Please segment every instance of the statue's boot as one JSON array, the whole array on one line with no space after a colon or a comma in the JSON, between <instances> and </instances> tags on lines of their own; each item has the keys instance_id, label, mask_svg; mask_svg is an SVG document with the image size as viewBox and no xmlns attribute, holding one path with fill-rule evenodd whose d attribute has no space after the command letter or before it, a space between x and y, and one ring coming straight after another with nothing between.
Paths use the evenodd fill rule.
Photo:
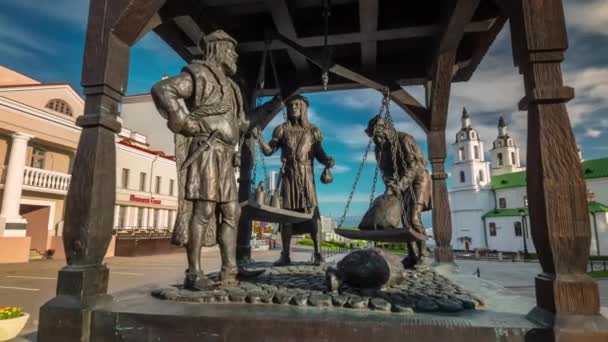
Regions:
<instances>
[{"instance_id":1,"label":"statue's boot","mask_svg":"<svg viewBox=\"0 0 608 342\"><path fill-rule=\"evenodd\" d=\"M280 258L276 261L275 261L273 265L276 266L286 266L291 264L291 260L290 259L289 254L283 253L282 252Z\"/></svg>"},{"instance_id":2,"label":"statue's boot","mask_svg":"<svg viewBox=\"0 0 608 342\"><path fill-rule=\"evenodd\" d=\"M214 289L217 285L216 283L210 280L206 277L202 271L192 273L187 270L186 275L184 282L184 288L189 290L198 291L202 291Z\"/></svg>"},{"instance_id":3,"label":"statue's boot","mask_svg":"<svg viewBox=\"0 0 608 342\"><path fill-rule=\"evenodd\" d=\"M317 266L319 266L325 262L324 259L320 253L315 253L314 255L313 264Z\"/></svg>"}]
</instances>

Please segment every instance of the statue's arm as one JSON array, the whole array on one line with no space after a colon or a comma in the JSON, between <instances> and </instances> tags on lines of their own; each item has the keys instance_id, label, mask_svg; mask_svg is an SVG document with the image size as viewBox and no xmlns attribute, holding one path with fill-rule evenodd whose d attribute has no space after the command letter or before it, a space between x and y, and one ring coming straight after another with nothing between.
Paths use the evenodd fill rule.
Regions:
<instances>
[{"instance_id":1,"label":"statue's arm","mask_svg":"<svg viewBox=\"0 0 608 342\"><path fill-rule=\"evenodd\" d=\"M317 132L314 134L316 135L314 144L312 146L315 159L327 167L332 168L335 164L335 160L327 154L322 145L322 134L318 128L316 128Z\"/></svg>"},{"instance_id":2,"label":"statue's arm","mask_svg":"<svg viewBox=\"0 0 608 342\"><path fill-rule=\"evenodd\" d=\"M250 118L249 123L249 129L256 127L265 127L272 119L281 108L284 105L279 96L275 96L270 100L261 105L256 107L253 112Z\"/></svg>"},{"instance_id":3,"label":"statue's arm","mask_svg":"<svg viewBox=\"0 0 608 342\"><path fill-rule=\"evenodd\" d=\"M272 140L268 143L265 141L258 127L254 129L254 133L260 145L260 149L265 156L270 156L276 152L280 146L280 142L283 132L282 126L278 126L273 132Z\"/></svg>"},{"instance_id":4,"label":"statue's arm","mask_svg":"<svg viewBox=\"0 0 608 342\"><path fill-rule=\"evenodd\" d=\"M405 160L399 160L398 163L405 163L405 173L399 177L399 188L403 191L407 190L410 186L412 181L415 176L416 161L414 157L414 153L413 148L417 146L416 143L411 136L407 135L401 139L401 147Z\"/></svg>"},{"instance_id":5,"label":"statue's arm","mask_svg":"<svg viewBox=\"0 0 608 342\"><path fill-rule=\"evenodd\" d=\"M154 85L151 90L151 95L156 106L160 113L168 119L167 125L172 132L179 133L193 134L198 132L200 128L197 121L190 118L188 113L179 102L180 99L186 99L192 96L194 86L192 78L188 72L183 72L179 75L162 80Z\"/></svg>"}]
</instances>

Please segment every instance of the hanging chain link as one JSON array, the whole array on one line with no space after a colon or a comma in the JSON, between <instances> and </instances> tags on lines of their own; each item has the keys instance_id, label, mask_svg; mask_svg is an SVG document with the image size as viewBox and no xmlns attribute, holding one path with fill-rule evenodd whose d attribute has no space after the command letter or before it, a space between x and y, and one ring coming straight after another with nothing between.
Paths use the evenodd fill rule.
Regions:
<instances>
[{"instance_id":1,"label":"hanging chain link","mask_svg":"<svg viewBox=\"0 0 608 342\"><path fill-rule=\"evenodd\" d=\"M366 149L356 175L355 180L350 193L343 213L341 217L338 225L338 229L342 228L345 218L347 214L355 192L360 178L366 161L373 142L373 138L370 139L366 147Z\"/></svg>"}]
</instances>

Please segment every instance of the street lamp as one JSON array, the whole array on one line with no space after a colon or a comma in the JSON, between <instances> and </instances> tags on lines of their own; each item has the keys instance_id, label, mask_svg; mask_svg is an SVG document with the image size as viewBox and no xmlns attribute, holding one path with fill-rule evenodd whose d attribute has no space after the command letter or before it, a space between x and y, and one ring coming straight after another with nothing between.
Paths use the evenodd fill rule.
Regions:
<instances>
[{"instance_id":1,"label":"street lamp","mask_svg":"<svg viewBox=\"0 0 608 342\"><path fill-rule=\"evenodd\" d=\"M523 209L519 209L519 213L522 219L522 226L523 234L522 232L523 240L523 246L524 250L523 253L524 253L523 257L524 263L528 257L527 240L527 228L526 213L525 209L521 208Z\"/></svg>"}]
</instances>

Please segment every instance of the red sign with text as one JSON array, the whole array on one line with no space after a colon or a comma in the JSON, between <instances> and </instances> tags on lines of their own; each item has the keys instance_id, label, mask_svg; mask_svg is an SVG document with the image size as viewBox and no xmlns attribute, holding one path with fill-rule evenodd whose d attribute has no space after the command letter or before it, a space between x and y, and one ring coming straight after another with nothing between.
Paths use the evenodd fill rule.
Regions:
<instances>
[{"instance_id":1,"label":"red sign with text","mask_svg":"<svg viewBox=\"0 0 608 342\"><path fill-rule=\"evenodd\" d=\"M161 204L161 200L156 199L152 197L153 198L149 198L141 197L132 194L129 199L131 202L146 203L154 204L159 205Z\"/></svg>"}]
</instances>

